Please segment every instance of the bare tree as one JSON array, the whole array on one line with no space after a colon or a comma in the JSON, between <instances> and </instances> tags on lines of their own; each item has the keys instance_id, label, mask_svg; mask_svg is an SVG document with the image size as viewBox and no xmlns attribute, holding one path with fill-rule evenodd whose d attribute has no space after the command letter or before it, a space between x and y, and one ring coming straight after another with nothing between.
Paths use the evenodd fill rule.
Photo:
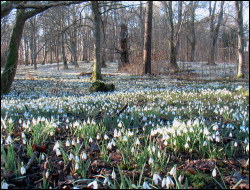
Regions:
<instances>
[{"instance_id":1,"label":"bare tree","mask_svg":"<svg viewBox=\"0 0 250 190\"><path fill-rule=\"evenodd\" d=\"M144 43L144 48L143 59L145 67L144 73L147 74L151 74L151 53L152 29L152 25L153 7L153 1L147 1L146 12L145 30L144 39L145 45Z\"/></svg>"},{"instance_id":2,"label":"bare tree","mask_svg":"<svg viewBox=\"0 0 250 190\"><path fill-rule=\"evenodd\" d=\"M224 2L225 1L221 1L220 8L220 10L219 15L217 20L217 24L215 26L216 20L215 22L216 15L215 13L217 1L214 2L214 5L212 9L212 1L209 1L209 7L210 25L210 29L209 50L208 61L208 65L215 65L215 50L216 44L218 37L219 31L223 16Z\"/></svg>"}]
</instances>

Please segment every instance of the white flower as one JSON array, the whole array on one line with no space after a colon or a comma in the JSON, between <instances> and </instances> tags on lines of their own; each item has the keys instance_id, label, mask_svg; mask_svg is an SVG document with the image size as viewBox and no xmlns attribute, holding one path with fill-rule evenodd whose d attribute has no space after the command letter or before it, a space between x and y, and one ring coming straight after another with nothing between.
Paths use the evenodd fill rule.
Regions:
<instances>
[{"instance_id":1,"label":"white flower","mask_svg":"<svg viewBox=\"0 0 250 190\"><path fill-rule=\"evenodd\" d=\"M210 134L210 133L206 127L205 127L203 131L206 136Z\"/></svg>"},{"instance_id":2,"label":"white flower","mask_svg":"<svg viewBox=\"0 0 250 190\"><path fill-rule=\"evenodd\" d=\"M53 151L57 151L55 150L58 149L60 145L59 145L58 141L57 141L54 146L53 149Z\"/></svg>"},{"instance_id":3,"label":"white flower","mask_svg":"<svg viewBox=\"0 0 250 190\"><path fill-rule=\"evenodd\" d=\"M234 145L235 148L236 146L237 148L238 144L235 140Z\"/></svg>"},{"instance_id":4,"label":"white flower","mask_svg":"<svg viewBox=\"0 0 250 190\"><path fill-rule=\"evenodd\" d=\"M80 141L78 137L77 140L76 144L77 142L79 145Z\"/></svg>"},{"instance_id":5,"label":"white flower","mask_svg":"<svg viewBox=\"0 0 250 190\"><path fill-rule=\"evenodd\" d=\"M105 134L104 137L105 140L108 140L109 139L108 135Z\"/></svg>"},{"instance_id":6,"label":"white flower","mask_svg":"<svg viewBox=\"0 0 250 190\"><path fill-rule=\"evenodd\" d=\"M21 135L22 138L26 138L25 133L22 132Z\"/></svg>"},{"instance_id":7,"label":"white flower","mask_svg":"<svg viewBox=\"0 0 250 190\"><path fill-rule=\"evenodd\" d=\"M176 166L175 166L170 170L169 174L173 176L176 176Z\"/></svg>"},{"instance_id":8,"label":"white flower","mask_svg":"<svg viewBox=\"0 0 250 190\"><path fill-rule=\"evenodd\" d=\"M99 140L100 139L100 135L98 133L96 139Z\"/></svg>"},{"instance_id":9,"label":"white flower","mask_svg":"<svg viewBox=\"0 0 250 190\"><path fill-rule=\"evenodd\" d=\"M127 142L128 140L127 136L124 135L123 137L123 141Z\"/></svg>"},{"instance_id":10,"label":"white flower","mask_svg":"<svg viewBox=\"0 0 250 190\"><path fill-rule=\"evenodd\" d=\"M92 137L89 138L89 143L92 143L93 141Z\"/></svg>"},{"instance_id":11,"label":"white flower","mask_svg":"<svg viewBox=\"0 0 250 190\"><path fill-rule=\"evenodd\" d=\"M45 160L45 156L43 152L41 155L41 160Z\"/></svg>"},{"instance_id":12,"label":"white flower","mask_svg":"<svg viewBox=\"0 0 250 190\"><path fill-rule=\"evenodd\" d=\"M6 143L9 144L13 142L13 140L10 135L7 137Z\"/></svg>"},{"instance_id":13,"label":"white flower","mask_svg":"<svg viewBox=\"0 0 250 190\"><path fill-rule=\"evenodd\" d=\"M212 172L212 176L215 177L217 176L217 172L215 168L214 168Z\"/></svg>"},{"instance_id":14,"label":"white flower","mask_svg":"<svg viewBox=\"0 0 250 190\"><path fill-rule=\"evenodd\" d=\"M79 162L80 160L79 156L75 156L75 162Z\"/></svg>"},{"instance_id":15,"label":"white flower","mask_svg":"<svg viewBox=\"0 0 250 190\"><path fill-rule=\"evenodd\" d=\"M158 150L157 157L160 158L161 158L160 150L159 152Z\"/></svg>"},{"instance_id":16,"label":"white flower","mask_svg":"<svg viewBox=\"0 0 250 190\"><path fill-rule=\"evenodd\" d=\"M180 175L178 178L179 183L182 183L184 178L184 175Z\"/></svg>"},{"instance_id":17,"label":"white flower","mask_svg":"<svg viewBox=\"0 0 250 190\"><path fill-rule=\"evenodd\" d=\"M246 151L248 154L249 150L249 142L248 145L246 147Z\"/></svg>"},{"instance_id":18,"label":"white flower","mask_svg":"<svg viewBox=\"0 0 250 190\"><path fill-rule=\"evenodd\" d=\"M142 187L144 189L151 189L147 182L145 181L144 180Z\"/></svg>"},{"instance_id":19,"label":"white flower","mask_svg":"<svg viewBox=\"0 0 250 190\"><path fill-rule=\"evenodd\" d=\"M220 136L216 136L215 141L217 142L221 142L221 140Z\"/></svg>"},{"instance_id":20,"label":"white flower","mask_svg":"<svg viewBox=\"0 0 250 190\"><path fill-rule=\"evenodd\" d=\"M72 160L74 160L74 155L71 153L70 153L69 158L70 162Z\"/></svg>"},{"instance_id":21,"label":"white flower","mask_svg":"<svg viewBox=\"0 0 250 190\"><path fill-rule=\"evenodd\" d=\"M26 144L27 140L26 142L26 139L23 139L22 143L23 141L23 144Z\"/></svg>"},{"instance_id":22,"label":"white flower","mask_svg":"<svg viewBox=\"0 0 250 190\"><path fill-rule=\"evenodd\" d=\"M81 155L81 158L84 160L88 159L87 158L87 154L83 151Z\"/></svg>"},{"instance_id":23,"label":"white flower","mask_svg":"<svg viewBox=\"0 0 250 190\"><path fill-rule=\"evenodd\" d=\"M189 147L189 145L186 141L186 144L184 146L187 150Z\"/></svg>"},{"instance_id":24,"label":"white flower","mask_svg":"<svg viewBox=\"0 0 250 190\"><path fill-rule=\"evenodd\" d=\"M190 137L188 136L186 141L189 142L191 141Z\"/></svg>"},{"instance_id":25,"label":"white flower","mask_svg":"<svg viewBox=\"0 0 250 190\"><path fill-rule=\"evenodd\" d=\"M96 180L94 180L94 181L88 184L88 188L89 187L93 185L93 189L98 189L98 184Z\"/></svg>"},{"instance_id":26,"label":"white flower","mask_svg":"<svg viewBox=\"0 0 250 190\"><path fill-rule=\"evenodd\" d=\"M112 179L115 179L116 177L116 173L114 172L114 168L111 175Z\"/></svg>"},{"instance_id":27,"label":"white flower","mask_svg":"<svg viewBox=\"0 0 250 190\"><path fill-rule=\"evenodd\" d=\"M138 138L137 138L135 142L135 145L140 145L140 142Z\"/></svg>"},{"instance_id":28,"label":"white flower","mask_svg":"<svg viewBox=\"0 0 250 190\"><path fill-rule=\"evenodd\" d=\"M106 184L108 183L108 185L112 185L111 184L108 178L106 176L105 179L103 183Z\"/></svg>"},{"instance_id":29,"label":"white flower","mask_svg":"<svg viewBox=\"0 0 250 190\"><path fill-rule=\"evenodd\" d=\"M57 148L56 151L56 155L59 156L61 155L61 152L59 148Z\"/></svg>"},{"instance_id":30,"label":"white flower","mask_svg":"<svg viewBox=\"0 0 250 190\"><path fill-rule=\"evenodd\" d=\"M170 178L172 177L167 176L166 182L166 186L168 189L172 187L174 187L175 184L174 183L172 179Z\"/></svg>"},{"instance_id":31,"label":"white flower","mask_svg":"<svg viewBox=\"0 0 250 190\"><path fill-rule=\"evenodd\" d=\"M165 147L166 146L168 145L168 141L165 140L164 143Z\"/></svg>"},{"instance_id":32,"label":"white flower","mask_svg":"<svg viewBox=\"0 0 250 190\"><path fill-rule=\"evenodd\" d=\"M76 144L75 140L73 139L71 143L74 147Z\"/></svg>"},{"instance_id":33,"label":"white flower","mask_svg":"<svg viewBox=\"0 0 250 190\"><path fill-rule=\"evenodd\" d=\"M162 186L162 188L166 186L167 182L167 178L163 178L161 186Z\"/></svg>"},{"instance_id":34,"label":"white flower","mask_svg":"<svg viewBox=\"0 0 250 190\"><path fill-rule=\"evenodd\" d=\"M49 177L49 171L47 170L45 174L45 178L48 179Z\"/></svg>"},{"instance_id":35,"label":"white flower","mask_svg":"<svg viewBox=\"0 0 250 190\"><path fill-rule=\"evenodd\" d=\"M23 165L20 170L21 174L22 175L26 174L26 169Z\"/></svg>"},{"instance_id":36,"label":"white flower","mask_svg":"<svg viewBox=\"0 0 250 190\"><path fill-rule=\"evenodd\" d=\"M77 163L79 162L75 163L75 170L78 170L79 168L79 163Z\"/></svg>"},{"instance_id":37,"label":"white flower","mask_svg":"<svg viewBox=\"0 0 250 190\"><path fill-rule=\"evenodd\" d=\"M206 146L207 144L207 142L205 140L203 143L203 146Z\"/></svg>"},{"instance_id":38,"label":"white flower","mask_svg":"<svg viewBox=\"0 0 250 190\"><path fill-rule=\"evenodd\" d=\"M153 180L156 185L158 185L158 180L160 179L161 181L161 177L157 174L155 173L153 176Z\"/></svg>"},{"instance_id":39,"label":"white flower","mask_svg":"<svg viewBox=\"0 0 250 190\"><path fill-rule=\"evenodd\" d=\"M1 184L1 189L8 189L8 185L9 186L7 182L3 181Z\"/></svg>"},{"instance_id":40,"label":"white flower","mask_svg":"<svg viewBox=\"0 0 250 190\"><path fill-rule=\"evenodd\" d=\"M107 147L110 151L112 148L112 142L109 142L107 146Z\"/></svg>"},{"instance_id":41,"label":"white flower","mask_svg":"<svg viewBox=\"0 0 250 190\"><path fill-rule=\"evenodd\" d=\"M70 146L70 141L68 139L66 142L66 146Z\"/></svg>"},{"instance_id":42,"label":"white flower","mask_svg":"<svg viewBox=\"0 0 250 190\"><path fill-rule=\"evenodd\" d=\"M154 162L153 158L150 157L148 161L149 165L153 164Z\"/></svg>"},{"instance_id":43,"label":"white flower","mask_svg":"<svg viewBox=\"0 0 250 190\"><path fill-rule=\"evenodd\" d=\"M230 137L234 136L232 134L232 132L230 132L229 137Z\"/></svg>"},{"instance_id":44,"label":"white flower","mask_svg":"<svg viewBox=\"0 0 250 190\"><path fill-rule=\"evenodd\" d=\"M122 128L122 123L120 121L118 124L119 129L120 128Z\"/></svg>"},{"instance_id":45,"label":"white flower","mask_svg":"<svg viewBox=\"0 0 250 190\"><path fill-rule=\"evenodd\" d=\"M133 146L131 149L132 154L133 153L135 152L135 148Z\"/></svg>"}]
</instances>

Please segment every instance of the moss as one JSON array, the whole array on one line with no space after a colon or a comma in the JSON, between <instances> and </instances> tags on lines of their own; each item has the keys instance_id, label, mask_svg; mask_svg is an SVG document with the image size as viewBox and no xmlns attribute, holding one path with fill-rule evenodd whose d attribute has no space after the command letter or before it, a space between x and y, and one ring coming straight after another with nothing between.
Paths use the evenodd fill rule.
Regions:
<instances>
[{"instance_id":1,"label":"moss","mask_svg":"<svg viewBox=\"0 0 250 190\"><path fill-rule=\"evenodd\" d=\"M101 92L114 91L115 87L115 85L113 83L109 84L105 84L105 83L101 81L97 81L95 82L89 87L89 91L91 92L95 92L99 91Z\"/></svg>"},{"instance_id":2,"label":"moss","mask_svg":"<svg viewBox=\"0 0 250 190\"><path fill-rule=\"evenodd\" d=\"M206 185L211 185L212 182L213 184L212 178L209 176L200 172L196 172L195 174L192 174L187 171L184 171L180 173L188 178L188 180L189 184L195 189L201 189L206 187Z\"/></svg>"}]
</instances>

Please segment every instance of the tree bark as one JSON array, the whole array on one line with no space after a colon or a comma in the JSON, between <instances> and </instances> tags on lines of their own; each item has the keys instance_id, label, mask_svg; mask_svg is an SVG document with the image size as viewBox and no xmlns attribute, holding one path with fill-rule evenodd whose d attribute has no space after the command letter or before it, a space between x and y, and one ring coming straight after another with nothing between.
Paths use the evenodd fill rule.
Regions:
<instances>
[{"instance_id":1,"label":"tree bark","mask_svg":"<svg viewBox=\"0 0 250 190\"><path fill-rule=\"evenodd\" d=\"M18 58L18 51L20 44L23 31L25 22L25 10L23 9L19 9L21 10L17 10L16 15L16 19L15 24L12 31L11 38L9 44L7 57L7 61L3 72L1 76L1 94L5 94L9 92L16 73Z\"/></svg>"},{"instance_id":2,"label":"tree bark","mask_svg":"<svg viewBox=\"0 0 250 190\"><path fill-rule=\"evenodd\" d=\"M219 31L223 16L223 13L224 1L221 1L220 12L218 18L217 24L215 27L214 21L216 5L216 1L215 1L213 9L212 8L211 4L212 2L210 0L209 5L209 14L211 18L210 23L210 41L209 50L208 61L208 65L216 65L215 60L215 49L218 37Z\"/></svg>"},{"instance_id":3,"label":"tree bark","mask_svg":"<svg viewBox=\"0 0 250 190\"><path fill-rule=\"evenodd\" d=\"M237 26L237 30L238 46L237 50L238 54L238 70L237 77L240 78L244 78L244 71L245 59L244 44L244 40L243 23L243 1L235 1L236 16Z\"/></svg>"},{"instance_id":4,"label":"tree bark","mask_svg":"<svg viewBox=\"0 0 250 190\"><path fill-rule=\"evenodd\" d=\"M65 36L64 32L61 32L61 48L62 56L62 60L64 67L64 69L68 69L67 60L65 52L65 48L64 43L65 39L64 41L64 34Z\"/></svg>"},{"instance_id":5,"label":"tree bark","mask_svg":"<svg viewBox=\"0 0 250 190\"><path fill-rule=\"evenodd\" d=\"M127 27L123 22L121 25L120 39L121 49L121 55L120 60L121 58L121 63L122 64L118 65L118 70L123 66L127 65L128 63L129 65L129 59L128 42L128 31Z\"/></svg>"},{"instance_id":6,"label":"tree bark","mask_svg":"<svg viewBox=\"0 0 250 190\"><path fill-rule=\"evenodd\" d=\"M100 13L98 1L91 1L92 10L94 15L94 35L95 39L94 54L93 72L91 78L92 82L93 81L101 80L102 79L101 72L101 51L100 53L101 47L101 13Z\"/></svg>"},{"instance_id":7,"label":"tree bark","mask_svg":"<svg viewBox=\"0 0 250 190\"><path fill-rule=\"evenodd\" d=\"M151 74L151 53L152 35L152 24L153 6L153 1L149 1L147 2L146 11L145 29L144 40L145 44L144 45L144 50L143 57L145 68L144 73L147 74Z\"/></svg>"}]
</instances>

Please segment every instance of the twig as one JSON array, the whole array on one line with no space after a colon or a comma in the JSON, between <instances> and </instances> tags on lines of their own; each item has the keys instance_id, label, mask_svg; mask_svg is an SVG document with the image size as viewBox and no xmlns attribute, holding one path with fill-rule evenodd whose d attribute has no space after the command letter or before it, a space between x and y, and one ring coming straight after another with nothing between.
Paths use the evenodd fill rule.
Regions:
<instances>
[{"instance_id":1,"label":"twig","mask_svg":"<svg viewBox=\"0 0 250 190\"><path fill-rule=\"evenodd\" d=\"M110 117L112 118L117 115L118 116L127 108L128 104L127 102L120 110L118 113L116 113Z\"/></svg>"},{"instance_id":2,"label":"twig","mask_svg":"<svg viewBox=\"0 0 250 190\"><path fill-rule=\"evenodd\" d=\"M26 170L29 170L34 161L37 156L38 156L39 152L34 152L32 156L29 160L26 166Z\"/></svg>"}]
</instances>

